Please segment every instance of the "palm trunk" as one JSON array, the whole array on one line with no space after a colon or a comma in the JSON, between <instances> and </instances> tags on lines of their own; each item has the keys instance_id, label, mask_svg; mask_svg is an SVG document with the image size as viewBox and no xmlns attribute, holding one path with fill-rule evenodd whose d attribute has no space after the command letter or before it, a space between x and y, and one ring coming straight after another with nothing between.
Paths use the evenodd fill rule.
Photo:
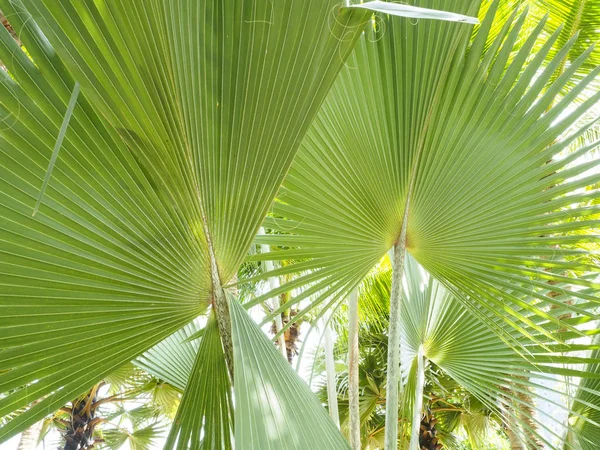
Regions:
<instances>
[{"instance_id":1,"label":"palm trunk","mask_svg":"<svg viewBox=\"0 0 600 450\"><path fill-rule=\"evenodd\" d=\"M0 21L1 23L11 35L20 46L22 44L21 43L15 31L9 22L4 14L0 10Z\"/></svg>"},{"instance_id":2,"label":"palm trunk","mask_svg":"<svg viewBox=\"0 0 600 450\"><path fill-rule=\"evenodd\" d=\"M356 287L351 293L348 299L349 323L348 337L349 353L348 371L349 381L348 389L349 401L350 431L350 445L353 450L361 450L361 444L360 433L361 429L360 424L359 391L359 354L358 331L358 292Z\"/></svg>"},{"instance_id":3,"label":"palm trunk","mask_svg":"<svg viewBox=\"0 0 600 450\"><path fill-rule=\"evenodd\" d=\"M440 450L444 447L439 441L437 435L437 419L432 415L430 407L428 405L427 409L422 416L420 423L420 429L418 430L419 436L419 450Z\"/></svg>"},{"instance_id":4,"label":"palm trunk","mask_svg":"<svg viewBox=\"0 0 600 450\"><path fill-rule=\"evenodd\" d=\"M66 422L67 428L64 434L65 444L63 450L91 450L98 442L94 437L94 433L96 426L103 420L96 417L96 409L99 404L97 394L101 384L97 384L89 391L85 397L79 398L73 401L70 410L70 421Z\"/></svg>"},{"instance_id":5,"label":"palm trunk","mask_svg":"<svg viewBox=\"0 0 600 450\"><path fill-rule=\"evenodd\" d=\"M535 412L535 403L533 399L533 394L527 394L532 391L530 387L523 383L524 384L517 384L520 389L516 394L520 401L519 415L523 423L523 429L525 440L525 447L529 450L535 450L545 447L538 437L538 426L534 418ZM524 377L518 377L517 380L521 379L528 382L528 378Z\"/></svg>"},{"instance_id":6,"label":"palm trunk","mask_svg":"<svg viewBox=\"0 0 600 450\"><path fill-rule=\"evenodd\" d=\"M504 429L508 437L511 450L527 450L520 435L521 429L518 419L519 411L515 406L513 397L515 396L515 392L511 389L507 387L503 387L502 389L506 394L504 397L505 401L501 402L504 415Z\"/></svg>"},{"instance_id":7,"label":"palm trunk","mask_svg":"<svg viewBox=\"0 0 600 450\"><path fill-rule=\"evenodd\" d=\"M333 341L330 328L329 327L326 320L323 320L324 330L324 346L327 381L327 389L329 413L331 418L339 429L340 427L339 415L337 397L337 392L335 376L335 364L333 350Z\"/></svg>"},{"instance_id":8,"label":"palm trunk","mask_svg":"<svg viewBox=\"0 0 600 450\"><path fill-rule=\"evenodd\" d=\"M277 338L278 346L284 358L287 358L287 353L284 335L282 334ZM283 328L283 324L281 314L277 314L274 319L275 321L275 334L279 332ZM269 277L269 286L271 291L279 287L279 279L276 277ZM274 268L273 261L267 260L263 262L266 273L272 271ZM280 308L279 296L275 296L272 300L274 311ZM261 249L262 253L266 253L270 252L270 246L266 244L261 244ZM266 235L263 227L259 228L259 235Z\"/></svg>"},{"instance_id":9,"label":"palm trunk","mask_svg":"<svg viewBox=\"0 0 600 450\"><path fill-rule=\"evenodd\" d=\"M40 437L43 425L43 421L39 421L28 428L22 433L17 449L18 450L35 450L38 444Z\"/></svg>"},{"instance_id":10,"label":"palm trunk","mask_svg":"<svg viewBox=\"0 0 600 450\"><path fill-rule=\"evenodd\" d=\"M506 427L506 431L509 441L510 449L513 450L525 450L521 441L521 440L517 434L510 427Z\"/></svg>"},{"instance_id":11,"label":"palm trunk","mask_svg":"<svg viewBox=\"0 0 600 450\"><path fill-rule=\"evenodd\" d=\"M387 371L386 404L385 439L385 450L397 450L398 430L398 413L400 370L400 326L402 283L406 242L406 234L408 218L408 202L407 202L400 236L393 248L393 266L392 283L390 299L390 310L389 325Z\"/></svg>"},{"instance_id":12,"label":"palm trunk","mask_svg":"<svg viewBox=\"0 0 600 450\"><path fill-rule=\"evenodd\" d=\"M417 374L415 396L413 407L413 413L410 444L408 450L420 450L421 448L419 442L423 402L423 394L425 379L424 365L425 361L423 353L423 346L421 345L418 352L417 359Z\"/></svg>"}]
</instances>

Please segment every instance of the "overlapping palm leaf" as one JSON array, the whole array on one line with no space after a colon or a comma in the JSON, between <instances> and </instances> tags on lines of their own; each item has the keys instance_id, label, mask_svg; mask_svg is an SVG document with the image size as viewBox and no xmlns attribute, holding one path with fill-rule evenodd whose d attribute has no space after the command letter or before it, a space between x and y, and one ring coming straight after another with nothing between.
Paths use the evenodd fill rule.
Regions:
<instances>
[{"instance_id":1,"label":"overlapping palm leaf","mask_svg":"<svg viewBox=\"0 0 600 450\"><path fill-rule=\"evenodd\" d=\"M195 359L198 352L199 342L199 334L204 335L204 327L196 320L187 325L159 343L144 353L134 360L134 364L143 369L147 372L167 382L182 391L184 391L189 378L192 372Z\"/></svg>"},{"instance_id":2,"label":"overlapping palm leaf","mask_svg":"<svg viewBox=\"0 0 600 450\"><path fill-rule=\"evenodd\" d=\"M596 336L592 341L593 345L589 347L594 349L592 353L592 358L596 361L587 365L584 369L591 374L595 375L595 378L589 378L581 380L573 400L571 417L569 419L568 430L563 449L572 449L591 450L597 447L600 437L600 359L599 340Z\"/></svg>"},{"instance_id":3,"label":"overlapping palm leaf","mask_svg":"<svg viewBox=\"0 0 600 450\"><path fill-rule=\"evenodd\" d=\"M261 237L259 241L289 247L259 258L304 259L296 264L277 271L304 274L280 292L308 281L314 285L296 300L325 291L332 296L358 282L399 237L405 205L409 203L406 246L409 253L465 304L475 303L499 317L517 332L542 340L551 338L550 325L565 309L592 319L598 285L592 277L572 275L598 271L597 266L576 261L583 252L573 246L595 239L591 231L597 223L597 189L584 189L598 183L598 176L589 172L597 163L580 158L598 146L594 142L565 157L563 150L588 128L573 129L574 122L600 99L598 92L576 108L571 103L599 73L596 68L557 103L555 99L590 53L584 53L544 90L574 41L570 41L548 63L547 58L559 34L549 37L541 50L534 45L543 33L543 20L519 48L517 57L509 58L520 36L524 14L507 23L488 49L485 43L494 18L495 3L471 43L457 33L452 40L436 35L440 28L417 27L408 20L379 23L373 33L362 37L312 126L283 185L266 227L287 233ZM419 51L433 41L446 43L437 51ZM549 281L562 286L559 296L546 295L552 291ZM485 315L479 317L500 333L506 333ZM536 306L521 297L530 295L539 300ZM564 236L577 229L584 234Z\"/></svg>"},{"instance_id":4,"label":"overlapping palm leaf","mask_svg":"<svg viewBox=\"0 0 600 450\"><path fill-rule=\"evenodd\" d=\"M117 367L141 354L204 312L211 301L213 288L227 282L235 273L257 231L305 131L369 15L364 11L340 9L335 1L216 1L199 3L186 1L106 1L2 0L0 7L18 34L33 62L2 26L0 30L0 58L10 72L0 71L0 151L0 266L0 417L41 400L0 430L2 441L70 400ZM31 215L75 81L81 83L81 92L39 213ZM211 280L210 255L219 274Z\"/></svg>"},{"instance_id":5,"label":"overlapping palm leaf","mask_svg":"<svg viewBox=\"0 0 600 450\"><path fill-rule=\"evenodd\" d=\"M215 315L213 313L205 327L198 351L198 357L186 355L188 361L195 361L194 366L189 372L189 377L185 386L185 393L171 429L168 439L165 445L165 449L211 448L228 450L233 448L233 400L230 380ZM238 371L244 371L247 369L239 366ZM177 346L170 346L171 350Z\"/></svg>"},{"instance_id":6,"label":"overlapping palm leaf","mask_svg":"<svg viewBox=\"0 0 600 450\"><path fill-rule=\"evenodd\" d=\"M481 320L473 312L462 305L436 280L432 278L409 256L406 265L402 323L401 363L403 368L405 388L403 398L404 416L410 421L414 406L416 386L414 376L420 346L426 360L433 362L461 386L465 388L491 410L496 412L528 448L542 444L552 448L553 443L562 438L554 430L563 426L560 420L550 415L534 415L536 401L545 400L549 398L560 399L564 385L552 378L554 365L569 364L578 349L549 353L536 349L522 335L519 339L523 345L531 349L530 358L526 359L508 345ZM554 409L566 411L567 406L555 400ZM585 377L584 372L572 371ZM543 383L551 379L554 383Z\"/></svg>"},{"instance_id":7,"label":"overlapping palm leaf","mask_svg":"<svg viewBox=\"0 0 600 450\"><path fill-rule=\"evenodd\" d=\"M274 450L282 448L300 450L311 448L322 449L349 449L348 444L306 383L300 379L290 365L281 355L270 340L254 322L246 310L238 303L233 303L231 311L234 346L234 360L237 367L242 367L246 370L236 371L234 380L236 397L235 432L236 443L243 445L251 441L256 449ZM286 422L292 420L293 426Z\"/></svg>"},{"instance_id":8,"label":"overlapping palm leaf","mask_svg":"<svg viewBox=\"0 0 600 450\"><path fill-rule=\"evenodd\" d=\"M555 56L561 47L565 45L570 39L575 38L575 42L567 55L563 56L562 63L559 73L565 69L588 49L590 45L598 43L598 29L600 29L600 2L596 0L530 0L526 3L531 4L532 10L538 18L546 14L550 15L546 25L546 32L551 33L559 30L560 34L550 55ZM600 64L600 49L594 49L589 55L575 74L572 81L578 81L588 72Z\"/></svg>"}]
</instances>

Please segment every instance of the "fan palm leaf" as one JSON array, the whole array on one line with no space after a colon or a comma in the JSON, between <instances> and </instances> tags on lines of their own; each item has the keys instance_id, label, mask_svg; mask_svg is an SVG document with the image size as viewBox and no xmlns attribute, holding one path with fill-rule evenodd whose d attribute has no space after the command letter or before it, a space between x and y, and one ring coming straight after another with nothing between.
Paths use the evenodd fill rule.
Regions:
<instances>
[{"instance_id":1,"label":"fan palm leaf","mask_svg":"<svg viewBox=\"0 0 600 450\"><path fill-rule=\"evenodd\" d=\"M545 23L540 23L511 63L506 63L526 16L522 15L508 24L489 50L482 51L493 17L493 8L470 45L466 35L456 51L405 58L413 41L403 37L408 33L424 33L414 40L426 41L426 28L415 28L408 20L380 25L373 36L363 36L312 126L287 177L266 226L287 233L260 236L260 242L291 247L249 259L306 259L272 273L300 273L304 276L271 292L271 296L309 282L313 286L294 300L298 301L324 291L320 299L340 297L369 272L400 236L405 205L412 185L406 240L406 250L467 305L475 301L521 333L530 325L539 333L549 334L532 319L556 320L545 308L553 304L594 318L585 308L563 303L567 296L549 297L547 280L573 287L569 294L590 306L598 302L591 292L599 286L591 277L575 277L574 273L597 272L596 265L577 262L576 257L587 253L574 245L594 239L593 228L597 223L596 190L582 190L597 183L597 174L588 172L598 164L593 160L581 163L578 158L594 150L599 144L595 141L567 156L551 160L592 125L571 129L574 122L600 99L599 92L573 110L569 104L600 72L596 69L547 112L547 108L590 52L584 54L542 95L545 85L573 41L543 69L544 61L559 33L550 37L542 50L530 55ZM518 299L521 294L532 294L541 301L535 306ZM437 57L449 63L444 74ZM582 230L583 234L564 236L574 230Z\"/></svg>"},{"instance_id":2,"label":"fan palm leaf","mask_svg":"<svg viewBox=\"0 0 600 450\"><path fill-rule=\"evenodd\" d=\"M562 438L558 431L565 425L554 416L536 413L535 402L545 401L549 398L559 399L567 386L563 380L554 378L556 367L571 367L570 375L581 377L594 377L594 371L585 368L574 370L572 364L587 361L593 368L598 355L585 356L580 354L585 345L567 345L554 348L552 352L541 348L522 336L514 335L531 352L526 360L490 329L471 308L465 308L452 294L433 278L409 255L406 262L402 303L401 334L401 356L403 375L402 417L407 426L405 433L416 423L413 416L421 413L421 408L414 409L419 391L416 377L420 358L424 357L427 364L432 363L473 396L479 402L503 420L507 428L528 448L538 448L544 444L551 448ZM385 371L384 358L379 354L385 351L385 333L387 328L391 271L390 265L381 264L378 270L365 280L360 299L361 311L365 312L361 321L361 340L363 348L363 369L367 377L376 377ZM366 409L362 421L368 421L375 411L371 401L381 401L382 394L371 397L369 385L362 387L361 409ZM597 402L595 390L588 390L587 415L596 413L598 408L588 404ZM338 344L340 358L347 354L347 337L341 332ZM490 317L509 334L514 332L498 318ZM551 406L558 411L566 412L568 407L557 401ZM596 382L595 378L583 380L586 386ZM347 411L344 406L342 416L346 421ZM368 365L373 360L379 361L379 365ZM341 321L338 325L342 331L345 326Z\"/></svg>"},{"instance_id":3,"label":"fan palm leaf","mask_svg":"<svg viewBox=\"0 0 600 450\"><path fill-rule=\"evenodd\" d=\"M203 326L196 320L177 331L144 353L134 360L135 364L151 374L167 382L178 389L183 392L193 371L193 367L198 351L198 339L204 334L205 326Z\"/></svg>"},{"instance_id":4,"label":"fan palm leaf","mask_svg":"<svg viewBox=\"0 0 600 450\"><path fill-rule=\"evenodd\" d=\"M247 251L305 131L364 25L369 11L341 9L332 1L294 2L242 1L198 3L186 1L123 2L3 0L0 5L33 60L22 50L3 26L0 30L0 57L9 72L0 71L0 193L1 288L0 361L0 417L33 405L0 429L1 442L86 390L105 375L149 349L224 298L221 286L231 279ZM31 215L75 83L82 87L38 214ZM226 356L232 353L228 316L221 314L220 328Z\"/></svg>"},{"instance_id":5,"label":"fan palm leaf","mask_svg":"<svg viewBox=\"0 0 600 450\"><path fill-rule=\"evenodd\" d=\"M569 421L566 439L563 447L565 450L570 449L592 450L597 447L600 437L600 376L600 363L597 361L600 359L599 340L596 336L593 340L593 347L592 358L596 361L589 364L584 370L596 376L592 378L581 379L575 396L573 400L572 411Z\"/></svg>"},{"instance_id":6,"label":"fan palm leaf","mask_svg":"<svg viewBox=\"0 0 600 450\"><path fill-rule=\"evenodd\" d=\"M592 45L598 42L598 31L600 27L600 2L596 0L568 0L564 1L548 0L530 0L526 2L533 6L532 10L538 18L547 13L550 19L546 22L546 31L551 34L560 29L560 33L555 45L549 56L554 57L563 46L570 40L576 38L568 54L562 57L561 65L554 77L557 77ZM578 81L584 76L600 64L600 50L594 49L576 72L573 81Z\"/></svg>"}]
</instances>

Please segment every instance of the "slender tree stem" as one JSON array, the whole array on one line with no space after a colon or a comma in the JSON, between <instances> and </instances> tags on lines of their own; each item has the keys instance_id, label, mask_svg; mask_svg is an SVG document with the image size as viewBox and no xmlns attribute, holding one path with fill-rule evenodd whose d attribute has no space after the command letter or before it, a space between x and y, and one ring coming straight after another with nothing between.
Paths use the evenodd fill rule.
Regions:
<instances>
[{"instance_id":1,"label":"slender tree stem","mask_svg":"<svg viewBox=\"0 0 600 450\"><path fill-rule=\"evenodd\" d=\"M423 347L421 344L417 356L417 376L414 402L413 407L413 415L411 427L411 436L409 450L420 450L419 440L423 403L423 395L425 379L425 360Z\"/></svg>"},{"instance_id":2,"label":"slender tree stem","mask_svg":"<svg viewBox=\"0 0 600 450\"><path fill-rule=\"evenodd\" d=\"M338 428L340 428L338 404L337 399L337 392L335 376L335 365L333 349L333 340L330 327L328 325L326 319L323 319L324 333L323 337L324 341L323 346L324 346L327 382L327 389L329 412L330 416Z\"/></svg>"},{"instance_id":3,"label":"slender tree stem","mask_svg":"<svg viewBox=\"0 0 600 450\"><path fill-rule=\"evenodd\" d=\"M284 358L287 360L287 352L284 334L282 333L278 338L279 348ZM281 314L277 314L275 318L275 332L278 333L283 328L283 324ZM270 289L271 291L279 287L279 277L270 277L268 280ZM263 262L266 273L272 271L274 267L272 260L267 260ZM275 296L272 300L273 310L279 309L280 305L279 297ZM261 249L262 253L266 253L270 252L270 246L266 244L261 244ZM264 235L266 234L262 226L259 230L259 235Z\"/></svg>"},{"instance_id":4,"label":"slender tree stem","mask_svg":"<svg viewBox=\"0 0 600 450\"><path fill-rule=\"evenodd\" d=\"M398 415L400 372L400 328L402 283L404 268L404 260L406 245L406 236L408 217L408 202L407 200L400 236L393 248L393 268L390 301L389 333L388 340L387 375L386 397L385 450L397 450L398 432Z\"/></svg>"},{"instance_id":5,"label":"slender tree stem","mask_svg":"<svg viewBox=\"0 0 600 450\"><path fill-rule=\"evenodd\" d=\"M349 353L348 373L349 377L348 386L350 426L350 445L353 450L361 450L360 427L359 388L359 353L358 330L358 289L354 288L348 299L349 323L348 337Z\"/></svg>"}]
</instances>

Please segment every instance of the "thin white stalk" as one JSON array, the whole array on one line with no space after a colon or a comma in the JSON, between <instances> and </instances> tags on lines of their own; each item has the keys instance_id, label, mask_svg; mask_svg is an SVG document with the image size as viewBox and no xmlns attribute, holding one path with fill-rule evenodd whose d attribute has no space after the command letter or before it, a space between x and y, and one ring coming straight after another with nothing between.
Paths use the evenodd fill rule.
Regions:
<instances>
[{"instance_id":1,"label":"thin white stalk","mask_svg":"<svg viewBox=\"0 0 600 450\"><path fill-rule=\"evenodd\" d=\"M423 347L421 344L417 356L417 367L415 397L413 407L413 414L409 450L420 450L419 441L420 428L423 404L423 394L425 379L425 368L424 370L425 360Z\"/></svg>"},{"instance_id":2,"label":"thin white stalk","mask_svg":"<svg viewBox=\"0 0 600 450\"><path fill-rule=\"evenodd\" d=\"M349 354L348 369L348 385L349 405L350 427L350 445L353 450L361 450L360 429L359 387L359 352L358 329L358 289L354 288L348 299L348 318L349 322L348 337Z\"/></svg>"},{"instance_id":3,"label":"thin white stalk","mask_svg":"<svg viewBox=\"0 0 600 450\"><path fill-rule=\"evenodd\" d=\"M386 402L385 443L384 450L397 450L398 444L398 417L400 370L400 327L402 284L404 269L404 261L406 241L406 231L408 219L408 202L407 200L400 236L393 248L393 263L392 282L390 300L390 310L389 325L387 371Z\"/></svg>"},{"instance_id":4,"label":"thin white stalk","mask_svg":"<svg viewBox=\"0 0 600 450\"><path fill-rule=\"evenodd\" d=\"M287 360L287 353L285 339L284 335L282 333L278 338L278 343L280 351L285 359ZM280 286L278 277L271 277L268 279L270 291L272 291ZM277 334L283 327L281 314L277 314L275 318L275 330ZM266 273L274 269L273 261L269 260L263 262ZM273 310L277 310L280 306L279 297L275 296L272 300L272 306ZM266 253L270 252L270 246L266 244L261 244L261 249L262 253ZM264 227L260 227L259 231L259 235L265 235Z\"/></svg>"},{"instance_id":5,"label":"thin white stalk","mask_svg":"<svg viewBox=\"0 0 600 450\"><path fill-rule=\"evenodd\" d=\"M333 349L334 345L333 339L330 327L329 327L325 318L323 318L322 323L324 328L323 345L325 354L325 358L327 382L327 389L329 412L330 416L338 428L340 428L339 414L337 396L336 377L334 355Z\"/></svg>"}]
</instances>

